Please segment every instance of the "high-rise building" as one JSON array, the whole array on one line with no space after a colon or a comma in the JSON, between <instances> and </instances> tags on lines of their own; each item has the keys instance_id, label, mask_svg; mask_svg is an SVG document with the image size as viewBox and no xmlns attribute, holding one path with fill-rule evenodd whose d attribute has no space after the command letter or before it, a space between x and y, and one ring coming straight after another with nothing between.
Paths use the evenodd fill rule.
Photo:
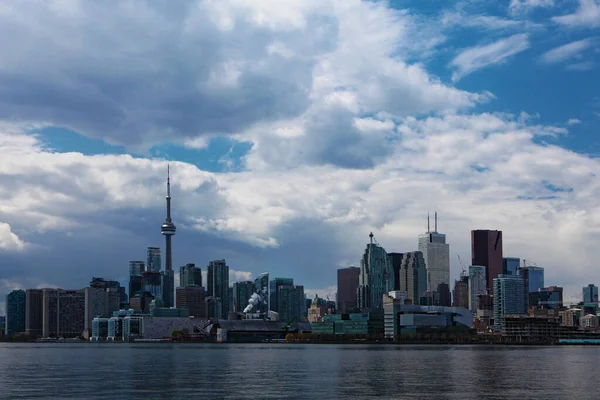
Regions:
<instances>
[{"instance_id":1,"label":"high-rise building","mask_svg":"<svg viewBox=\"0 0 600 400\"><path fill-rule=\"evenodd\" d=\"M468 280L469 292L469 309L475 314L477 310L477 295L487 294L486 284L487 286L486 274L486 270L485 266L469 266L469 276Z\"/></svg>"},{"instance_id":2,"label":"high-rise building","mask_svg":"<svg viewBox=\"0 0 600 400\"><path fill-rule=\"evenodd\" d=\"M587 287L583 287L583 299L584 304L593 304L598 305L598 287L593 284L589 284Z\"/></svg>"},{"instance_id":3,"label":"high-rise building","mask_svg":"<svg viewBox=\"0 0 600 400\"><path fill-rule=\"evenodd\" d=\"M145 272L145 263L142 261L129 261L129 289L128 293L130 298L134 297L136 293L143 289L142 278L142 273Z\"/></svg>"},{"instance_id":4,"label":"high-rise building","mask_svg":"<svg viewBox=\"0 0 600 400\"><path fill-rule=\"evenodd\" d=\"M197 267L193 263L189 263L184 266L180 267L180 279L179 286L183 287L188 286L202 286L202 277L201 268Z\"/></svg>"},{"instance_id":5,"label":"high-rise building","mask_svg":"<svg viewBox=\"0 0 600 400\"><path fill-rule=\"evenodd\" d=\"M199 319L206 318L205 289L201 286L185 286L176 288L176 308L181 309L186 307L189 311L189 315Z\"/></svg>"},{"instance_id":6,"label":"high-rise building","mask_svg":"<svg viewBox=\"0 0 600 400\"><path fill-rule=\"evenodd\" d=\"M295 318L299 321L304 320L304 315L306 311L306 299L304 293L304 287L300 285L283 285L278 288L278 311L280 320L285 321L290 321Z\"/></svg>"},{"instance_id":7,"label":"high-rise building","mask_svg":"<svg viewBox=\"0 0 600 400\"><path fill-rule=\"evenodd\" d=\"M524 314L526 311L526 306L524 285L524 281L522 277L513 275L507 275L501 274L494 279L494 295L493 299L494 309L494 325L495 329L500 330L504 328L504 316L510 314Z\"/></svg>"},{"instance_id":8,"label":"high-rise building","mask_svg":"<svg viewBox=\"0 0 600 400\"><path fill-rule=\"evenodd\" d=\"M537 292L530 292L529 299L530 305L545 309L557 309L563 307L563 287L551 286L549 287L540 288Z\"/></svg>"},{"instance_id":9,"label":"high-rise building","mask_svg":"<svg viewBox=\"0 0 600 400\"><path fill-rule=\"evenodd\" d=\"M233 299L232 311L239 312L243 312L248 305L249 304L249 300L256 290L255 285L253 281L243 281L241 282L235 282L233 285ZM251 312L256 312L256 310L252 309Z\"/></svg>"},{"instance_id":10,"label":"high-rise building","mask_svg":"<svg viewBox=\"0 0 600 400\"><path fill-rule=\"evenodd\" d=\"M26 289L26 311L25 332L30 335L41 335L43 332L43 294L42 289Z\"/></svg>"},{"instance_id":11,"label":"high-rise building","mask_svg":"<svg viewBox=\"0 0 600 400\"><path fill-rule=\"evenodd\" d=\"M518 268L517 271L518 276L522 277L524 281L524 285L525 295L527 306L532 306L537 305L539 299L537 294L540 289L544 287L544 270L542 267L532 266L524 266Z\"/></svg>"},{"instance_id":12,"label":"high-rise building","mask_svg":"<svg viewBox=\"0 0 600 400\"><path fill-rule=\"evenodd\" d=\"M450 307L452 304L451 294L449 285L445 283L440 283L437 288L437 292L439 297L439 305L441 306Z\"/></svg>"},{"instance_id":13,"label":"high-rise building","mask_svg":"<svg viewBox=\"0 0 600 400\"><path fill-rule=\"evenodd\" d=\"M26 328L26 294L25 290L12 290L6 297L6 311L5 332L8 337L16 334L25 332Z\"/></svg>"},{"instance_id":14,"label":"high-rise building","mask_svg":"<svg viewBox=\"0 0 600 400\"><path fill-rule=\"evenodd\" d=\"M266 273L261 273L259 277L255 279L255 286L256 292L260 298L258 306L252 311L256 312L267 313L269 310L270 297L269 293L269 273L265 272Z\"/></svg>"},{"instance_id":15,"label":"high-rise building","mask_svg":"<svg viewBox=\"0 0 600 400\"><path fill-rule=\"evenodd\" d=\"M517 275L518 273L518 269L520 266L520 258L510 257L507 257L503 258L503 274L513 275Z\"/></svg>"},{"instance_id":16,"label":"high-rise building","mask_svg":"<svg viewBox=\"0 0 600 400\"><path fill-rule=\"evenodd\" d=\"M428 229L426 233L418 237L418 250L422 252L427 270L427 290L432 291L436 291L439 284L443 283L450 284L450 265L449 246L446 242L446 238L445 234L438 233L437 228L437 211L435 214L434 231L430 230L428 215Z\"/></svg>"},{"instance_id":17,"label":"high-rise building","mask_svg":"<svg viewBox=\"0 0 600 400\"><path fill-rule=\"evenodd\" d=\"M341 314L353 312L357 305L357 291L359 283L360 268L353 267L338 269L337 272L337 307Z\"/></svg>"},{"instance_id":18,"label":"high-rise building","mask_svg":"<svg viewBox=\"0 0 600 400\"><path fill-rule=\"evenodd\" d=\"M427 271L422 252L417 251L403 253L403 256L401 265L399 282L400 284L399 290L404 291L408 293L408 300L410 300L412 305L419 305L420 301L420 298L427 289Z\"/></svg>"},{"instance_id":19,"label":"high-rise building","mask_svg":"<svg viewBox=\"0 0 600 400\"><path fill-rule=\"evenodd\" d=\"M395 291L400 289L400 272L402 261L404 254L402 253L387 253L388 261L388 267L390 271L390 288Z\"/></svg>"},{"instance_id":20,"label":"high-rise building","mask_svg":"<svg viewBox=\"0 0 600 400\"><path fill-rule=\"evenodd\" d=\"M279 306L278 296L280 287L285 286L289 286L293 287L294 285L293 278L275 278L269 282L269 292L270 298L269 303L270 311L280 312L278 308Z\"/></svg>"},{"instance_id":21,"label":"high-rise building","mask_svg":"<svg viewBox=\"0 0 600 400\"><path fill-rule=\"evenodd\" d=\"M453 306L456 307L469 308L469 302L468 279L468 275L461 275L461 277L457 280L455 280L455 285L453 291Z\"/></svg>"},{"instance_id":22,"label":"high-rise building","mask_svg":"<svg viewBox=\"0 0 600 400\"><path fill-rule=\"evenodd\" d=\"M176 233L176 227L171 218L171 206L170 183L170 171L168 166L167 185L166 208L166 220L161 226L161 234L165 236L165 271L162 278L163 292L163 301L165 307L173 307L174 303L174 272L172 266L172 251L171 244L172 238Z\"/></svg>"},{"instance_id":23,"label":"high-rise building","mask_svg":"<svg viewBox=\"0 0 600 400\"><path fill-rule=\"evenodd\" d=\"M43 289L43 300L44 304L43 315L43 335L46 337L66 337L64 338L78 337L82 334L85 328L86 317L85 310L85 290ZM114 295L118 299L119 292L113 289Z\"/></svg>"},{"instance_id":24,"label":"high-rise building","mask_svg":"<svg viewBox=\"0 0 600 400\"><path fill-rule=\"evenodd\" d=\"M163 280L161 272L151 271L146 271L142 273L142 291L151 293L154 299L158 301L164 305L163 297L164 293L162 285L163 285Z\"/></svg>"},{"instance_id":25,"label":"high-rise building","mask_svg":"<svg viewBox=\"0 0 600 400\"><path fill-rule=\"evenodd\" d=\"M229 266L227 266L225 260L215 260L210 262L207 268L207 297L220 298L220 311L221 313L220 318L227 318L227 314L229 309ZM212 309L217 310L217 307Z\"/></svg>"},{"instance_id":26,"label":"high-rise building","mask_svg":"<svg viewBox=\"0 0 600 400\"><path fill-rule=\"evenodd\" d=\"M502 235L502 231L492 230L474 230L471 232L472 238L472 265L486 266L486 276L488 292L493 295L493 279L502 274L503 270Z\"/></svg>"},{"instance_id":27,"label":"high-rise building","mask_svg":"<svg viewBox=\"0 0 600 400\"><path fill-rule=\"evenodd\" d=\"M383 310L383 294L389 292L394 283L393 276L390 283L390 272L387 254L384 248L379 245L374 239L373 233L369 233L370 242L367 246L360 263L359 287L357 291L357 297L358 307L364 311L371 310L369 311Z\"/></svg>"},{"instance_id":28,"label":"high-rise building","mask_svg":"<svg viewBox=\"0 0 600 400\"><path fill-rule=\"evenodd\" d=\"M99 281L95 277L90 284L90 287L84 288L85 317L84 326L84 330L91 332L92 326L92 320L97 317L109 318L114 311L119 311L121 304L121 286L115 287L115 285L110 283L115 281ZM102 284L105 282L110 282L108 285Z\"/></svg>"},{"instance_id":29,"label":"high-rise building","mask_svg":"<svg viewBox=\"0 0 600 400\"><path fill-rule=\"evenodd\" d=\"M160 272L162 267L161 256L161 249L156 247L147 247L147 251L146 272Z\"/></svg>"},{"instance_id":30,"label":"high-rise building","mask_svg":"<svg viewBox=\"0 0 600 400\"><path fill-rule=\"evenodd\" d=\"M222 320L224 314L228 312L223 310L223 303L222 298L210 296L205 298L206 310L206 317L210 319L217 319L221 318Z\"/></svg>"},{"instance_id":31,"label":"high-rise building","mask_svg":"<svg viewBox=\"0 0 600 400\"><path fill-rule=\"evenodd\" d=\"M93 277L90 283L90 287L106 289L114 289L114 291L118 292L118 298L119 306L125 306L128 300L126 292L125 287L122 287L119 281L111 280L106 280L102 278Z\"/></svg>"}]
</instances>

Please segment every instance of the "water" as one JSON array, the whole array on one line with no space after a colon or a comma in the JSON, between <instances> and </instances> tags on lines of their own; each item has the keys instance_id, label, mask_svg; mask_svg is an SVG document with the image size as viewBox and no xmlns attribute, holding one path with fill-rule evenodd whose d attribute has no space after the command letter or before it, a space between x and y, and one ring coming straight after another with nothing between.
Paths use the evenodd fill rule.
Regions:
<instances>
[{"instance_id":1,"label":"water","mask_svg":"<svg viewBox=\"0 0 600 400\"><path fill-rule=\"evenodd\" d=\"M563 398L590 399L598 397L597 371L600 366L600 347L394 346L257 344L55 344L0 344L0 399L59 398L102 399L138 398L153 399L178 399L191 398L214 399L375 399L425 398L446 399Z\"/></svg>"}]
</instances>

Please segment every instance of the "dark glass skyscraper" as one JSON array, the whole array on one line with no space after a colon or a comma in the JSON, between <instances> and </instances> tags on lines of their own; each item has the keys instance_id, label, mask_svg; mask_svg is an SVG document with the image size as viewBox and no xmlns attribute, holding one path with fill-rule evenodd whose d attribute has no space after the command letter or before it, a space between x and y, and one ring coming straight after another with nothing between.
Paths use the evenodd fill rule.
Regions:
<instances>
[{"instance_id":1,"label":"dark glass skyscraper","mask_svg":"<svg viewBox=\"0 0 600 400\"><path fill-rule=\"evenodd\" d=\"M337 306L340 313L348 313L353 311L357 306L357 291L359 283L360 268L353 267L338 269L337 272Z\"/></svg>"},{"instance_id":2,"label":"dark glass skyscraper","mask_svg":"<svg viewBox=\"0 0 600 400\"><path fill-rule=\"evenodd\" d=\"M259 304L253 311L256 312L267 313L269 310L270 295L269 282L269 273L265 272L255 279L255 287L257 294L261 297Z\"/></svg>"},{"instance_id":3,"label":"dark glass skyscraper","mask_svg":"<svg viewBox=\"0 0 600 400\"><path fill-rule=\"evenodd\" d=\"M492 295L494 288L493 280L503 273L502 233L501 231L493 230L472 230L472 265L486 266L486 272L487 288Z\"/></svg>"},{"instance_id":4,"label":"dark glass skyscraper","mask_svg":"<svg viewBox=\"0 0 600 400\"><path fill-rule=\"evenodd\" d=\"M137 292L143 289L142 277L142 273L145 272L145 265L143 261L129 261L129 297L133 298Z\"/></svg>"},{"instance_id":5,"label":"dark glass skyscraper","mask_svg":"<svg viewBox=\"0 0 600 400\"><path fill-rule=\"evenodd\" d=\"M361 310L368 311L372 311L383 310L383 294L388 292L394 284L393 278L390 273L387 254L384 248L379 245L374 239L373 233L369 233L370 241L366 248L360 263L359 287L357 291L357 298L358 306Z\"/></svg>"},{"instance_id":6,"label":"dark glass skyscraper","mask_svg":"<svg viewBox=\"0 0 600 400\"><path fill-rule=\"evenodd\" d=\"M23 290L12 290L6 297L6 317L5 332L8 337L26 331L26 292Z\"/></svg>"},{"instance_id":7,"label":"dark glass skyscraper","mask_svg":"<svg viewBox=\"0 0 600 400\"><path fill-rule=\"evenodd\" d=\"M237 282L233 284L233 311L239 312L243 312L246 307L249 303L250 297L254 294L256 290L255 285L253 281L243 281L241 282ZM249 312L256 312L254 306Z\"/></svg>"},{"instance_id":8,"label":"dark glass skyscraper","mask_svg":"<svg viewBox=\"0 0 600 400\"><path fill-rule=\"evenodd\" d=\"M212 299L212 303L221 305L218 307L213 307L212 309L217 310L220 314L219 318L226 318L229 310L229 266L227 266L225 261L225 259L212 261L210 262L207 268L207 296ZM218 301L214 299L220 299Z\"/></svg>"},{"instance_id":9,"label":"dark glass skyscraper","mask_svg":"<svg viewBox=\"0 0 600 400\"><path fill-rule=\"evenodd\" d=\"M195 266L195 264L188 263L184 266L180 267L180 279L179 286L183 287L190 286L202 286L202 277L201 268Z\"/></svg>"},{"instance_id":10,"label":"dark glass skyscraper","mask_svg":"<svg viewBox=\"0 0 600 400\"><path fill-rule=\"evenodd\" d=\"M505 257L507 258L503 258L503 274L512 275L518 275L517 271L520 266L520 258L510 257Z\"/></svg>"}]
</instances>

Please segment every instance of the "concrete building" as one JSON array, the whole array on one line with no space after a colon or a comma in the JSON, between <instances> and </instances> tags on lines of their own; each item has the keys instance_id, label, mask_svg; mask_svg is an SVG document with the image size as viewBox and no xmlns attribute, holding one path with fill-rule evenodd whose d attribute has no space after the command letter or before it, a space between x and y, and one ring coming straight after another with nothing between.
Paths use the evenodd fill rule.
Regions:
<instances>
[{"instance_id":1,"label":"concrete building","mask_svg":"<svg viewBox=\"0 0 600 400\"><path fill-rule=\"evenodd\" d=\"M564 326L572 327L576 327L580 326L580 321L581 309L577 308L573 308L571 309L559 311L559 316L560 324Z\"/></svg>"},{"instance_id":2,"label":"concrete building","mask_svg":"<svg viewBox=\"0 0 600 400\"><path fill-rule=\"evenodd\" d=\"M125 287L121 286L119 281L111 280L106 280L103 278L93 277L90 283L89 287L95 288L108 289L112 289L118 293L118 300L119 306L124 306L128 303L128 298Z\"/></svg>"},{"instance_id":3,"label":"concrete building","mask_svg":"<svg viewBox=\"0 0 600 400\"><path fill-rule=\"evenodd\" d=\"M472 312L476 313L477 307L477 296L483 294L487 293L486 266L475 266L471 265L473 266L469 266L469 276L468 280L469 296L469 308Z\"/></svg>"},{"instance_id":4,"label":"concrete building","mask_svg":"<svg viewBox=\"0 0 600 400\"><path fill-rule=\"evenodd\" d=\"M596 330L600 327L599 320L598 316L593 314L588 314L583 317L582 317L580 322L580 326L585 329Z\"/></svg>"},{"instance_id":5,"label":"concrete building","mask_svg":"<svg viewBox=\"0 0 600 400\"><path fill-rule=\"evenodd\" d=\"M418 306L420 298L427 289L427 271L423 254L419 251L418 251L404 253L402 258L399 281L400 285L399 290L404 291L408 293L408 301Z\"/></svg>"},{"instance_id":6,"label":"concrete building","mask_svg":"<svg viewBox=\"0 0 600 400\"><path fill-rule=\"evenodd\" d=\"M119 311L121 304L121 297L119 289L112 287L105 288L99 287L90 287L84 288L85 316L84 330L91 333L92 325L92 320L96 317L104 317L108 318L114 311Z\"/></svg>"},{"instance_id":7,"label":"concrete building","mask_svg":"<svg viewBox=\"0 0 600 400\"><path fill-rule=\"evenodd\" d=\"M180 278L179 287L194 286L202 286L202 277L201 268L197 267L193 263L189 263L184 266L180 266L180 275L179 280Z\"/></svg>"},{"instance_id":8,"label":"concrete building","mask_svg":"<svg viewBox=\"0 0 600 400\"><path fill-rule=\"evenodd\" d=\"M493 294L493 280L499 275L503 274L502 232L495 230L474 230L471 232L472 240L472 265L486 266L486 276L488 293Z\"/></svg>"},{"instance_id":9,"label":"concrete building","mask_svg":"<svg viewBox=\"0 0 600 400\"><path fill-rule=\"evenodd\" d=\"M26 311L25 332L30 335L42 335L43 331L43 294L42 289L26 289Z\"/></svg>"},{"instance_id":10,"label":"concrete building","mask_svg":"<svg viewBox=\"0 0 600 400\"><path fill-rule=\"evenodd\" d=\"M455 285L453 291L453 306L456 307L465 308L469 309L469 300L468 279L468 275L463 275L457 280L455 280Z\"/></svg>"},{"instance_id":11,"label":"concrete building","mask_svg":"<svg viewBox=\"0 0 600 400\"><path fill-rule=\"evenodd\" d=\"M304 287L300 285L285 285L278 287L277 296L277 310L280 320L285 321L290 321L294 319L298 321L305 321L306 306L304 290Z\"/></svg>"},{"instance_id":12,"label":"concrete building","mask_svg":"<svg viewBox=\"0 0 600 400\"><path fill-rule=\"evenodd\" d=\"M512 257L507 257L503 258L503 274L508 275L516 275L518 274L518 270L520 266L520 258Z\"/></svg>"},{"instance_id":13,"label":"concrete building","mask_svg":"<svg viewBox=\"0 0 600 400\"><path fill-rule=\"evenodd\" d=\"M369 233L370 241L366 248L360 263L359 287L357 293L357 298L358 308L364 311L383 311L383 306L382 302L383 294L394 288L394 278L389 275L393 273L389 267L387 254L384 248L379 245L374 239L373 233Z\"/></svg>"},{"instance_id":14,"label":"concrete building","mask_svg":"<svg viewBox=\"0 0 600 400\"><path fill-rule=\"evenodd\" d=\"M229 266L227 266L225 260L215 260L210 262L207 268L207 296L213 298L219 298L221 306L220 305L221 314L217 317L222 318L226 318L229 311Z\"/></svg>"},{"instance_id":15,"label":"concrete building","mask_svg":"<svg viewBox=\"0 0 600 400\"><path fill-rule=\"evenodd\" d=\"M503 329L504 325L504 317L508 314L514 315L526 313L526 303L524 293L524 281L521 277L512 275L505 275L501 274L494 279L494 329L499 331Z\"/></svg>"},{"instance_id":16,"label":"concrete building","mask_svg":"<svg viewBox=\"0 0 600 400\"><path fill-rule=\"evenodd\" d=\"M162 301L164 293L163 288L163 280L161 272L151 271L146 271L142 273L142 291L151 293L154 299L158 299Z\"/></svg>"},{"instance_id":17,"label":"concrete building","mask_svg":"<svg viewBox=\"0 0 600 400\"><path fill-rule=\"evenodd\" d=\"M171 218L171 202L170 179L170 171L168 166L167 175L167 184L166 207L166 218L161 227L161 233L165 238L165 270L162 276L163 302L166 307L173 307L175 302L174 298L175 292L174 277L174 273L172 265L172 238L176 233L176 227Z\"/></svg>"},{"instance_id":18,"label":"concrete building","mask_svg":"<svg viewBox=\"0 0 600 400\"><path fill-rule=\"evenodd\" d=\"M25 290L13 290L7 295L5 304L6 308L5 335L12 336L19 333L24 333L26 329L26 294Z\"/></svg>"},{"instance_id":19,"label":"concrete building","mask_svg":"<svg viewBox=\"0 0 600 400\"><path fill-rule=\"evenodd\" d=\"M61 337L68 338L79 337L83 332L85 328L85 290L43 289L43 300L44 304L43 315L43 337Z\"/></svg>"},{"instance_id":20,"label":"concrete building","mask_svg":"<svg viewBox=\"0 0 600 400\"><path fill-rule=\"evenodd\" d=\"M318 322L323 321L323 318L327 311L326 304L319 299L316 294L315 297L312 301L307 313L307 322Z\"/></svg>"},{"instance_id":21,"label":"concrete building","mask_svg":"<svg viewBox=\"0 0 600 400\"><path fill-rule=\"evenodd\" d=\"M148 312L150 303L155 299L153 295L149 292L142 291L138 291L130 300L130 308L136 311L141 312Z\"/></svg>"},{"instance_id":22,"label":"concrete building","mask_svg":"<svg viewBox=\"0 0 600 400\"><path fill-rule=\"evenodd\" d=\"M357 292L359 284L360 268L351 266L351 267L339 269L337 271L337 307L340 312L343 313L353 312L357 307Z\"/></svg>"},{"instance_id":23,"label":"concrete building","mask_svg":"<svg viewBox=\"0 0 600 400\"><path fill-rule=\"evenodd\" d=\"M185 286L185 287L176 287L176 308L185 308L189 310L189 315L198 318L206 318L206 302L205 304L206 294L204 288L200 286Z\"/></svg>"},{"instance_id":24,"label":"concrete building","mask_svg":"<svg viewBox=\"0 0 600 400\"><path fill-rule=\"evenodd\" d=\"M235 282L233 285L233 302L232 311L237 312L243 312L248 305L251 297L256 291L255 285L253 281L244 281L240 282Z\"/></svg>"},{"instance_id":25,"label":"concrete building","mask_svg":"<svg viewBox=\"0 0 600 400\"><path fill-rule=\"evenodd\" d=\"M427 272L426 284L429 291L437 291L438 285L444 283L450 285L450 265L449 246L446 242L446 235L437 231L437 211L435 215L434 231L429 230L429 215L428 218L428 229L426 233L418 237L418 249L423 255Z\"/></svg>"}]
</instances>

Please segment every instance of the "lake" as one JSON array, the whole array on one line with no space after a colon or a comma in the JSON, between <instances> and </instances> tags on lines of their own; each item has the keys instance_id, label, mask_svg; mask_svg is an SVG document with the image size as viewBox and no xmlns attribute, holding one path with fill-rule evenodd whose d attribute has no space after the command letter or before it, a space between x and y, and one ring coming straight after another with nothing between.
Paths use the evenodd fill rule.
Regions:
<instances>
[{"instance_id":1,"label":"lake","mask_svg":"<svg viewBox=\"0 0 600 400\"><path fill-rule=\"evenodd\" d=\"M384 399L417 398L447 399L562 398L591 399L598 398L597 370L600 365L600 347L557 346L553 347L407 345L255 344L184 344L0 343L0 398L13 399L77 398L82 399L118 399L125 398L170 399L196 398L207 399Z\"/></svg>"}]
</instances>

